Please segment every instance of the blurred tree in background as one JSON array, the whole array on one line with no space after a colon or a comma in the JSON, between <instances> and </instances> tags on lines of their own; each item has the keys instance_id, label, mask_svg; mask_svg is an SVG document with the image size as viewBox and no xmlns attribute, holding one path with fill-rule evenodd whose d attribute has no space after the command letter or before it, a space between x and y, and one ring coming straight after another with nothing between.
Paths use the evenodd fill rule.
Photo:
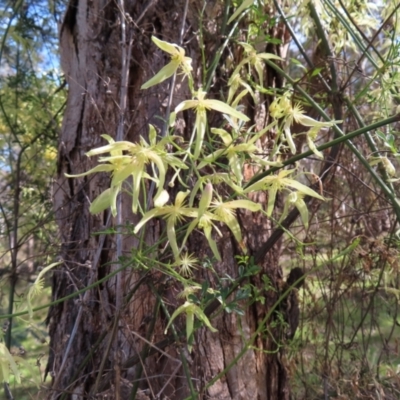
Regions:
<instances>
[{"instance_id":1,"label":"blurred tree in background","mask_svg":"<svg viewBox=\"0 0 400 400\"><path fill-rule=\"evenodd\" d=\"M60 2L54 2L52 11L47 1L17 1L13 2L1 1L0 6L0 148L0 293L1 314L13 314L23 302L23 294L40 269L58 256L59 243L52 206L52 182L57 154L57 140L62 116L65 106L65 82L59 71L58 51L57 20L63 8ZM26 365L24 386L28 388L35 381L40 384L41 369L34 365L40 354L46 352L44 344L47 340L43 313L30 322L10 318L3 320L2 340L14 355L23 355L31 360L31 371ZM48 293L37 303L43 304L49 301ZM13 394L22 399L21 389Z\"/></svg>"}]
</instances>

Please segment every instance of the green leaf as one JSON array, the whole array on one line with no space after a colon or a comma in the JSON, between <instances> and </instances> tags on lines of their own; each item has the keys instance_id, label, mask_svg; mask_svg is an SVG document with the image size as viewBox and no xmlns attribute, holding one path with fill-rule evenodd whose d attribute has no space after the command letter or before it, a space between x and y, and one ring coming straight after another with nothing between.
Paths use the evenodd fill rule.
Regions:
<instances>
[{"instance_id":1,"label":"green leaf","mask_svg":"<svg viewBox=\"0 0 400 400\"><path fill-rule=\"evenodd\" d=\"M319 74L324 68L316 68L312 71L311 76L312 77L313 77Z\"/></svg>"}]
</instances>

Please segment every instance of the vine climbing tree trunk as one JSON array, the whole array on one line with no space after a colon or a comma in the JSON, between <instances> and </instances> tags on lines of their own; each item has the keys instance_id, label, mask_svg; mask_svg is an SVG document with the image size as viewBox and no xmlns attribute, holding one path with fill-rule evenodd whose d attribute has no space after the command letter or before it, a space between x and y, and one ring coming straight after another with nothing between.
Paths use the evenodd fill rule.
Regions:
<instances>
[{"instance_id":1,"label":"vine climbing tree trunk","mask_svg":"<svg viewBox=\"0 0 400 400\"><path fill-rule=\"evenodd\" d=\"M279 265L279 241L268 254L258 254L274 227L266 216L241 211L238 215L249 254L257 254L258 273L241 281L259 297L252 304L240 303L243 314L222 312L215 305L207 308L208 317L218 333L202 327L197 331L192 351L188 351L179 332L182 322L177 320L177 333L164 332L171 314L183 302L176 296L183 288L152 265L152 260L163 260L164 249L158 244L165 228L163 221L154 221L142 239L131 232L141 217L132 213L129 195L124 193L121 199L119 219L114 219L108 211L94 215L89 214L90 202L109 187L110 178L103 173L68 180L64 174L79 174L95 166L97 161L84 155L90 150L105 144L102 134L134 142L147 137L150 122L162 134L165 129L163 118L190 94L179 75L174 86L170 80L143 92L139 87L170 61L151 41L151 36L182 45L193 62L196 84L208 87L208 97L221 99L228 94L227 82L230 74L244 56L240 46L225 42L234 25L226 23L233 10L226 1L202 2L194 0L133 1L106 1L70 0L60 32L61 62L69 88L68 103L59 142L58 174L54 202L63 242L61 256L63 264L53 275L53 300L60 299L77 292L81 293L52 307L48 317L51 350L47 370L53 381L48 399L127 398L158 398L183 399L197 392L201 398L222 399L289 399L288 377L279 344L270 325L269 310L277 302L282 272ZM217 286L216 275L226 280L239 276L238 256L243 251L228 230L222 230L223 238L216 241L223 260L195 270L196 281L209 283L210 288ZM270 97L260 94L256 105L250 95L246 102L246 113L259 130L267 125ZM263 30L281 45L264 44L262 50L284 56L286 38L283 26L266 23ZM206 240L199 234L194 234L186 245L200 260L211 260L212 255ZM175 133L188 140L192 132L195 116L188 111L178 117ZM264 84L275 89L282 86L282 79L266 67ZM140 264L134 256L145 246L153 246L146 265ZM267 132L261 141L265 149L271 148L274 132ZM153 188L150 183L142 204L151 201ZM243 40L245 34L240 30L243 20L235 32L235 40ZM243 172L248 181L257 171L249 167ZM266 194L260 194L252 200L266 204ZM273 10L265 6L265 14L273 16ZM209 119L217 121L219 117L209 113ZM169 188L172 194L180 188ZM119 229L125 234L112 234Z\"/></svg>"}]
</instances>

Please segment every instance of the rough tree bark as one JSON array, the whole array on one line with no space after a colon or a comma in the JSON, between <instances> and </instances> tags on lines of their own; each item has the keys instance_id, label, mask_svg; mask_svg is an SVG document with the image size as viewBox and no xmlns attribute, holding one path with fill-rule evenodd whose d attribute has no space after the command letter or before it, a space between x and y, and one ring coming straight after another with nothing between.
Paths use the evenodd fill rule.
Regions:
<instances>
[{"instance_id":1,"label":"rough tree bark","mask_svg":"<svg viewBox=\"0 0 400 400\"><path fill-rule=\"evenodd\" d=\"M167 282L160 272L143 274L131 267L120 273L121 279L114 277L79 296L52 307L48 318L51 341L51 352L47 370L53 381L49 399L119 398L155 398L184 399L191 394L178 355L183 353L193 379L193 386L205 399L289 399L288 377L280 353L266 328L257 338L252 348L220 379L207 389L207 382L229 365L278 298L276 292L264 290L263 274L269 277L272 286L279 287L281 277L279 245L259 260L260 274L251 281L267 299L265 305L257 302L246 308L244 316L222 313L211 320L218 333L200 328L191 355L172 338L166 347L164 330L168 321L158 304L155 292L162 293L172 312L180 302L175 298L181 288ZM89 202L109 186L109 177L103 174L75 179L66 179L64 173L77 174L92 168L97 162L86 157L85 152L106 143L99 135L106 133L115 138L123 112L124 120L124 138L133 142L146 135L149 123L161 128L169 91L169 82L141 92L140 86L169 61L152 43L151 34L173 43L179 43L179 34L186 2L182 0L142 1L129 0L125 2L125 21L121 19L121 10L116 1L70 0L60 34L62 67L69 86L68 102L59 143L58 176L54 202L62 239L62 266L53 275L53 299L59 299L95 282L115 270L115 238L109 234L92 235L116 223L108 224L108 212L101 215L89 215ZM203 11L202 1L190 0L184 27L184 46L201 83L201 48L209 63L225 39L224 22L225 2L209 2ZM242 212L240 218L249 252L256 254L268 238L273 228L268 220L260 215L253 216ZM241 52L237 47L223 53L210 92L217 99L226 88L227 72L240 61ZM225 238L218 243L223 261L213 266L220 275L238 276L238 267L234 257L239 251L235 242L225 230ZM259 102L264 106L253 107L249 99L248 110L259 129L267 123L268 97ZM121 87L125 71L122 61L122 50L127 48L132 40L128 87ZM139 219L130 212L129 198L123 197L122 221L127 222L126 232ZM199 256L211 255L200 234L187 246ZM186 112L180 121L182 135L187 137L191 132L194 120L192 114ZM162 222L154 222L146 241L149 245L156 242L162 230ZM123 249L127 257L139 244L129 233L123 240ZM186 86L178 83L173 97L177 103L188 96ZM266 81L268 86L279 86L283 83L273 72L267 71ZM214 284L212 275L206 270L196 272L196 278ZM282 27L266 28L268 33L285 41ZM121 111L121 93L126 88L127 109ZM123 21L126 25L127 38L125 44L120 40ZM266 50L281 54L282 46L271 46ZM148 346L146 340L158 346L148 348L151 353L139 353ZM138 392L131 392L136 382L140 382ZM200 27L203 36L202 49L199 44ZM246 170L247 177L251 178L255 171ZM270 144L268 135L264 140L266 148ZM256 199L265 203L265 196ZM265 12L272 14L272 10L266 7ZM229 66L222 60L229 58Z\"/></svg>"}]
</instances>

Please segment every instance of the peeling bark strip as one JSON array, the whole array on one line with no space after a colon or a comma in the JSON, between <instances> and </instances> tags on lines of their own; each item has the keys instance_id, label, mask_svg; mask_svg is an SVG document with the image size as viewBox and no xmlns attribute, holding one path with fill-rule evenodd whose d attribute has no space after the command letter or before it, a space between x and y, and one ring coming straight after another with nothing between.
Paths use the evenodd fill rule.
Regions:
<instances>
[{"instance_id":1,"label":"peeling bark strip","mask_svg":"<svg viewBox=\"0 0 400 400\"><path fill-rule=\"evenodd\" d=\"M163 334L168 320L159 305L154 291L161 292L172 313L178 304L175 295L182 289L174 285L165 285L165 277L157 272L143 274L131 267L122 272L124 308L116 314L116 281L112 279L80 297L52 307L48 316L51 352L47 370L52 379L52 389L47 399L77 399L100 398L127 399L135 393L137 398L151 398L157 394L172 399L185 399L190 393L179 355L182 351L188 363L194 389L205 399L289 399L288 377L273 339L266 333L258 336L254 346L259 350L250 350L220 379L207 389L206 384L232 362L277 299L277 294L271 291L265 292L266 305L254 304L247 308L244 316L223 313L212 321L218 334L202 328L196 336L194 350L190 355L173 339ZM169 59L151 43L151 35L178 44L180 26L184 23L186 55L192 57L194 71L202 71L199 43L199 18L203 5L196 0L190 1L186 22L180 19L186 2L182 0L144 1L125 1L127 35L133 39L128 88L121 87L121 77L123 73L121 49L128 43L121 43L121 12L114 1L70 0L60 34L61 62L69 87L68 103L59 143L58 176L55 191L54 204L63 242L62 253L64 264L53 276L53 299L59 299L100 279L116 268L110 262L116 259L114 236L92 235L108 226L109 215L89 215L89 203L109 186L109 177L101 173L89 178L66 179L63 173L76 174L89 170L96 164L96 160L87 158L85 152L104 144L101 133L116 137L120 115L120 94L122 89L127 89L127 107L129 111L125 116L124 139L137 142L139 135L146 136L149 122L161 129L169 91L169 82L142 92L139 87L165 65ZM221 32L225 2L216 1L207 5L202 22L203 38L207 62L211 61L225 39L226 32ZM254 254L268 238L272 223L261 215L248 215L243 212L240 216L245 239ZM224 231L225 238L218 244L223 261L213 266L220 275L238 276L238 267L234 256L239 254L236 242ZM252 278L252 284L261 289L265 286L260 275L267 274L273 286L278 287L281 277L278 246L258 263L262 269L259 276ZM221 90L226 91L227 72L240 62L242 53L234 46L231 53L237 57L232 67L218 67L210 95L219 98ZM257 108L249 101L247 113L260 128L266 125L269 100L266 96ZM209 247L199 234L187 247L200 255L210 255ZM130 198L122 196L122 220L134 225L138 218L131 214ZM195 119L190 113L185 113L180 134L188 139ZM172 108L189 95L187 87L177 83ZM139 244L132 236L124 236L123 251L128 257ZM161 228L155 221L145 240L148 245L157 242ZM270 87L283 84L274 71L268 71L265 80ZM209 281L213 285L213 277L205 270L195 272L197 281ZM276 29L269 33L284 39L284 29ZM278 53L282 50L274 44L267 51ZM265 195L260 195L253 200L265 203ZM255 172L246 170L249 179ZM266 136L264 145L268 148L269 140ZM267 7L264 13L273 13Z\"/></svg>"}]
</instances>

